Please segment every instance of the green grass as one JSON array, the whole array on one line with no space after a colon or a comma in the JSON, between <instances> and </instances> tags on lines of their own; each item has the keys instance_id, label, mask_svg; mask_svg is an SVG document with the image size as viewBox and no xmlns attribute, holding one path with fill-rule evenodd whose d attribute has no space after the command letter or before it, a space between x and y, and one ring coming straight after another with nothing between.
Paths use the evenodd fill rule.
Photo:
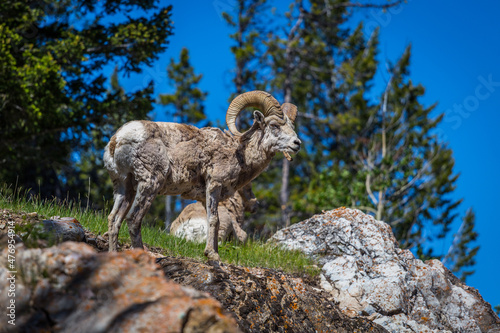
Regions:
<instances>
[{"instance_id":1,"label":"green grass","mask_svg":"<svg viewBox=\"0 0 500 333\"><path fill-rule=\"evenodd\" d=\"M309 258L299 251L289 251L276 246L266 244L261 241L251 239L244 244L231 242L225 242L219 243L219 252L222 262L247 267L263 267L281 270L288 273L305 274L311 276L319 275L319 270ZM76 218L87 230L97 234L102 234L107 231L107 213L103 211L96 211L84 208L78 202L54 200L42 200L37 196L27 196L27 191L16 189L3 185L0 189L0 208L12 210L16 212L35 212L46 217L55 216L68 216ZM203 251L205 245L192 242L170 235L157 228L142 226L142 232L143 242L150 246L161 247L166 255L191 258L206 261ZM119 236L120 242L130 243L127 225L123 223Z\"/></svg>"}]
</instances>

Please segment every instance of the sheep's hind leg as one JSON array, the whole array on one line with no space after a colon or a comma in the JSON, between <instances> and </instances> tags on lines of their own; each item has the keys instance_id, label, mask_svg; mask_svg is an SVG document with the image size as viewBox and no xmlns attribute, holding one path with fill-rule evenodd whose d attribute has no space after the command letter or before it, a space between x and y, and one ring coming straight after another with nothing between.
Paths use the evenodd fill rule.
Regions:
<instances>
[{"instance_id":1,"label":"sheep's hind leg","mask_svg":"<svg viewBox=\"0 0 500 333\"><path fill-rule=\"evenodd\" d=\"M141 182L138 184L137 191L134 202L133 206L134 208L130 215L130 218L127 218L127 223L132 244L132 248L139 248L144 249L143 245L141 232L141 228L142 220L148 211L154 199L157 195L160 187L158 182L154 181L151 183Z\"/></svg>"},{"instance_id":2,"label":"sheep's hind leg","mask_svg":"<svg viewBox=\"0 0 500 333\"><path fill-rule=\"evenodd\" d=\"M132 177L129 175L125 181L124 194L119 196L120 197L115 196L115 199L120 201L119 207L116 200L112 211L108 218L108 236L109 252L117 251L118 239L118 234L124 219L131 207L136 193L133 186ZM117 211L113 214L116 205Z\"/></svg>"},{"instance_id":3,"label":"sheep's hind leg","mask_svg":"<svg viewBox=\"0 0 500 333\"><path fill-rule=\"evenodd\" d=\"M237 219L231 219L231 224L235 235L238 240L244 244L247 239L247 233L242 229L240 225L236 220Z\"/></svg>"},{"instance_id":4,"label":"sheep's hind leg","mask_svg":"<svg viewBox=\"0 0 500 333\"><path fill-rule=\"evenodd\" d=\"M111 231L116 215L125 198L125 184L121 183L118 183L118 179L113 181L114 185L114 191L113 189L114 198L114 204L112 210L109 215L108 218L108 236Z\"/></svg>"},{"instance_id":5,"label":"sheep's hind leg","mask_svg":"<svg viewBox=\"0 0 500 333\"><path fill-rule=\"evenodd\" d=\"M219 225L218 206L218 202L220 195L220 189L217 189L210 191L207 190L206 202L207 220L209 225L206 246L204 253L207 257L209 261L215 261L217 264L220 260L220 257L218 253L218 233Z\"/></svg>"}]
</instances>

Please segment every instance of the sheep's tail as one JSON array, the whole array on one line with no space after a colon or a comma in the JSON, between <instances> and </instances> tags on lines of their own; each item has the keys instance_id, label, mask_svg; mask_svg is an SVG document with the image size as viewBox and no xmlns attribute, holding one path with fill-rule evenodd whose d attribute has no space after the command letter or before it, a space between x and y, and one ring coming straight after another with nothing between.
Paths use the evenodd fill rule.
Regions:
<instances>
[{"instance_id":1,"label":"sheep's tail","mask_svg":"<svg viewBox=\"0 0 500 333\"><path fill-rule=\"evenodd\" d=\"M108 150L109 156L112 158L114 158L114 155L116 147L117 142L116 135L113 135L108 144L106 147L106 150Z\"/></svg>"},{"instance_id":2,"label":"sheep's tail","mask_svg":"<svg viewBox=\"0 0 500 333\"><path fill-rule=\"evenodd\" d=\"M109 171L111 175L117 172L116 167L114 156L117 143L116 135L113 135L109 142L106 146L104 150L104 152L103 159L105 168Z\"/></svg>"}]
</instances>

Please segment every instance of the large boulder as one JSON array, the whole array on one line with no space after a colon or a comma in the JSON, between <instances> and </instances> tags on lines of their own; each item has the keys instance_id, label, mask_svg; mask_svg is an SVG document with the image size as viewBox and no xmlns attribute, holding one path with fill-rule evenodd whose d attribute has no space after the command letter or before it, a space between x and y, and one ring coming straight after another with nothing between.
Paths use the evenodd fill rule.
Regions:
<instances>
[{"instance_id":1,"label":"large boulder","mask_svg":"<svg viewBox=\"0 0 500 333\"><path fill-rule=\"evenodd\" d=\"M167 281L154 263L152 258L142 250L130 250L119 253L97 253L90 246L83 243L66 242L58 246L42 249L27 249L18 244L15 262L17 273L11 273L8 269L8 247L4 248L0 261L0 290L5 291L14 288L15 297L6 292L0 293L0 304L6 305L15 299L15 326L7 324L4 316L0 331L31 332L174 332L238 332L235 320L225 315L220 303L205 293ZM13 281L8 281L11 276L15 277Z\"/></svg>"},{"instance_id":2,"label":"large boulder","mask_svg":"<svg viewBox=\"0 0 500 333\"><path fill-rule=\"evenodd\" d=\"M420 261L410 251L400 249L389 225L355 209L341 208L321 214L277 232L270 241L284 246L289 249L299 250L314 257L322 267L321 282L322 288L331 293L345 314L352 316L363 316L381 325L391 332L500 332L500 319L483 299L477 290L464 284L458 279L438 260Z\"/></svg>"},{"instance_id":3,"label":"large boulder","mask_svg":"<svg viewBox=\"0 0 500 333\"><path fill-rule=\"evenodd\" d=\"M54 216L47 220L43 220L39 223L34 225L34 228L37 228L39 233L45 234L46 238L53 244L59 243L67 241L71 241L80 242L85 241L85 231L79 221L72 217L64 217Z\"/></svg>"}]
</instances>

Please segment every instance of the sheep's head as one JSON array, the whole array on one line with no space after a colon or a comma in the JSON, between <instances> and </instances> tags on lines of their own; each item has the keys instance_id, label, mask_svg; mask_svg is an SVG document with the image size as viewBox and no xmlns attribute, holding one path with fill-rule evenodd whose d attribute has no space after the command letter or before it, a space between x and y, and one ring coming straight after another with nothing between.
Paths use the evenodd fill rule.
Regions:
<instances>
[{"instance_id":1,"label":"sheep's head","mask_svg":"<svg viewBox=\"0 0 500 333\"><path fill-rule=\"evenodd\" d=\"M235 123L238 115L242 110L248 107L255 107L262 111L254 111L254 123L248 132L250 133L256 130L260 130L263 132L261 142L262 145L271 152L282 151L287 159L291 160L289 153L297 153L300 149L301 142L295 133L293 123L296 117L297 109L295 105L288 103L284 103L281 107L277 100L269 93L261 91L251 91L238 96L231 102L226 115L226 122L230 131L236 136L244 136L238 130Z\"/></svg>"}]
</instances>

